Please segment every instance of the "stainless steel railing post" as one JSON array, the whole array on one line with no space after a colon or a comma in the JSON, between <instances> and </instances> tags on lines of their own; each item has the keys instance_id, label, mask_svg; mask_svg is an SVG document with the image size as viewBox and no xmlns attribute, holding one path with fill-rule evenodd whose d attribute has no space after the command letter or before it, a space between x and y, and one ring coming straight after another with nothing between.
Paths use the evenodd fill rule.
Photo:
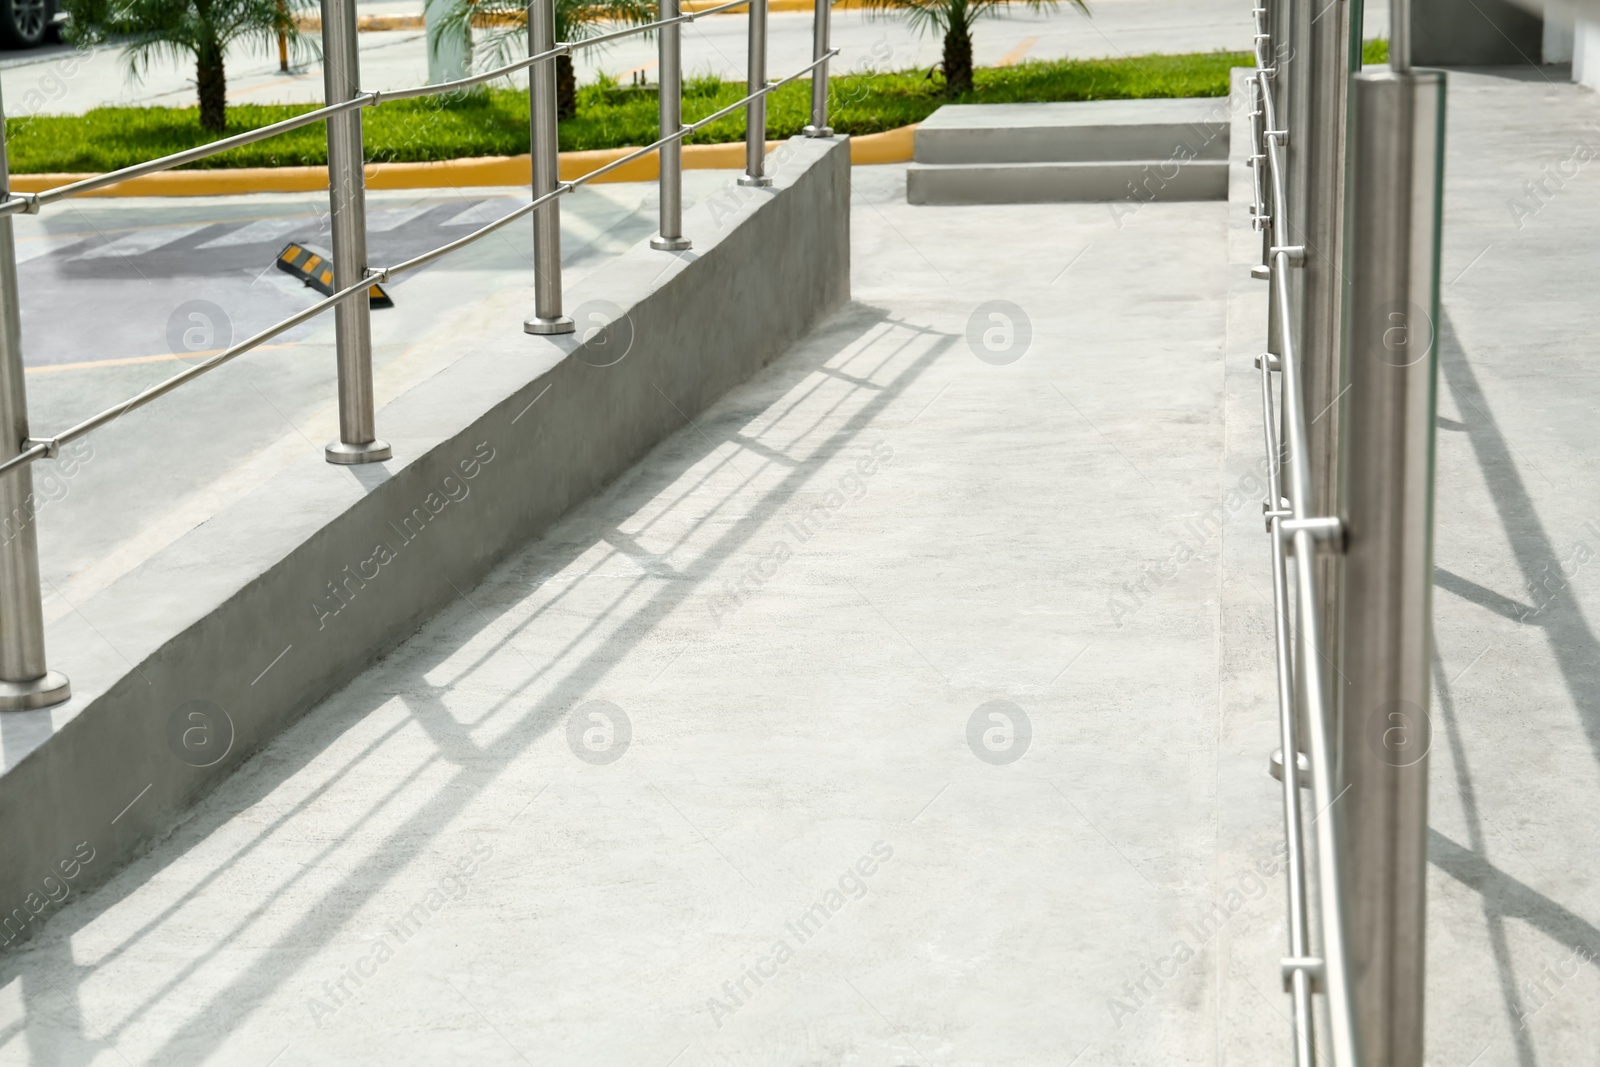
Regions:
<instances>
[{"instance_id":1,"label":"stainless steel railing post","mask_svg":"<svg viewBox=\"0 0 1600 1067\"><path fill-rule=\"evenodd\" d=\"M682 235L682 185L681 140L674 140L659 149L659 234L649 242L654 249L677 251L689 249L693 243ZM664 138L682 128L681 41L680 26L674 24L660 28L658 39L659 97L659 137ZM680 0L660 0L659 18L664 21L677 18L680 13Z\"/></svg>"},{"instance_id":2,"label":"stainless steel railing post","mask_svg":"<svg viewBox=\"0 0 1600 1067\"><path fill-rule=\"evenodd\" d=\"M0 711L37 709L59 703L70 697L70 684L64 675L47 669L33 485L30 465L24 464L0 475ZM12 217L0 217L0 462L14 458L27 446L29 426L22 355L19 292ZM9 166L4 137L0 137L0 201L10 200ZM0 130L4 129L3 104L0 104Z\"/></svg>"},{"instance_id":3,"label":"stainless steel railing post","mask_svg":"<svg viewBox=\"0 0 1600 1067\"><path fill-rule=\"evenodd\" d=\"M766 126L766 99L765 94L751 98L746 108L746 172L738 180L738 184L744 186L770 186L773 180L764 173ZM750 0L749 11L747 94L755 94L766 86L767 17L768 9L767 0Z\"/></svg>"},{"instance_id":4,"label":"stainless steel railing post","mask_svg":"<svg viewBox=\"0 0 1600 1067\"><path fill-rule=\"evenodd\" d=\"M573 321L562 313L560 218L560 197L553 197L532 211L535 280L535 314L523 323L529 334L544 335L571 333L574 329ZM559 184L558 111L555 62L554 58L529 67L531 158L531 195L535 200L556 190ZM545 52L555 47L554 0L529 0L528 25L530 56Z\"/></svg>"},{"instance_id":5,"label":"stainless steel railing post","mask_svg":"<svg viewBox=\"0 0 1600 1067\"><path fill-rule=\"evenodd\" d=\"M1338 515L1338 403L1342 386L1340 333L1343 298L1342 248L1344 233L1345 151L1351 51L1352 19L1360 19L1360 3L1343 2L1311 20L1306 37L1306 122L1301 139L1304 152L1304 230L1300 238L1306 249L1300 275L1301 346L1306 409L1311 414L1307 443L1312 474L1312 510L1319 515ZM1336 663L1339 628L1337 616L1338 554L1326 554L1319 560L1324 630L1329 639L1328 656ZM1359 22L1353 31L1360 40Z\"/></svg>"},{"instance_id":6,"label":"stainless steel railing post","mask_svg":"<svg viewBox=\"0 0 1600 1067\"><path fill-rule=\"evenodd\" d=\"M1396 54L1393 70L1359 74L1353 79L1347 268L1350 281L1345 313L1345 394L1339 435L1343 456L1339 500L1348 540L1342 567L1341 706L1342 785L1348 834L1349 945L1363 1062L1391 1067L1421 1067L1423 1060L1431 619L1434 434L1439 321L1438 280L1445 87L1443 72L1410 70L1405 53ZM1394 42L1404 43L1405 4L1396 0Z\"/></svg>"},{"instance_id":7,"label":"stainless steel railing post","mask_svg":"<svg viewBox=\"0 0 1600 1067\"><path fill-rule=\"evenodd\" d=\"M357 464L390 459L391 447L376 436L371 351L370 301L366 292L359 292L334 308L340 430L340 439L325 448L326 460L338 464ZM328 116L327 127L332 264L335 291L357 284L366 274L367 265L361 109L355 108ZM355 0L321 0L326 103L330 105L346 103L360 94Z\"/></svg>"},{"instance_id":8,"label":"stainless steel railing post","mask_svg":"<svg viewBox=\"0 0 1600 1067\"><path fill-rule=\"evenodd\" d=\"M828 64L824 61L812 74L811 122L802 130L805 135L811 137L830 137L833 131L828 126L828 101L829 85ZM815 0L813 35L813 60L825 60L830 50L830 29L832 0Z\"/></svg>"}]
</instances>

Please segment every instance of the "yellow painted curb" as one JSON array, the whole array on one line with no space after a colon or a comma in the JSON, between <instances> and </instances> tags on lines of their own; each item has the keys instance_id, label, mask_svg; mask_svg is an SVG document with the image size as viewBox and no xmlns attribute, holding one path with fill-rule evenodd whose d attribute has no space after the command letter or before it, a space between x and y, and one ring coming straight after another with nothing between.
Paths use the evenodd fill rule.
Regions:
<instances>
[{"instance_id":1,"label":"yellow painted curb","mask_svg":"<svg viewBox=\"0 0 1600 1067\"><path fill-rule=\"evenodd\" d=\"M327 189L327 168L318 166L170 171L136 178L84 195L91 196L213 196L271 192L313 192ZM529 155L506 157L478 157L435 162L372 163L365 167L367 189L455 188L528 185L532 179ZM915 125L851 139L851 162L856 165L908 162L912 157ZM742 169L744 161L743 141L710 145L685 145L681 160L685 169ZM574 180L634 150L625 148L560 153L559 173L562 180ZM613 170L595 182L651 181L659 177L658 157L653 153ZM38 193L83 179L89 174L14 174L10 186L17 192ZM780 142L768 141L769 152Z\"/></svg>"},{"instance_id":2,"label":"yellow painted curb","mask_svg":"<svg viewBox=\"0 0 1600 1067\"><path fill-rule=\"evenodd\" d=\"M920 122L878 133L851 138L851 165L867 165L904 163L913 161L914 135Z\"/></svg>"},{"instance_id":3,"label":"yellow painted curb","mask_svg":"<svg viewBox=\"0 0 1600 1067\"><path fill-rule=\"evenodd\" d=\"M357 16L358 31L370 32L425 29L424 16L416 14L364 14ZM811 12L815 10L815 0L768 0L768 12ZM475 26L520 24L523 20L511 15L474 17L473 22ZM692 13L719 5L727 0L684 0L680 9L683 13ZM319 32L321 28L320 15L304 15L294 18L295 25L303 32ZM863 0L835 0L832 6L836 9L851 9L865 7ZM741 15L746 14L746 8L736 8L722 14Z\"/></svg>"}]
</instances>

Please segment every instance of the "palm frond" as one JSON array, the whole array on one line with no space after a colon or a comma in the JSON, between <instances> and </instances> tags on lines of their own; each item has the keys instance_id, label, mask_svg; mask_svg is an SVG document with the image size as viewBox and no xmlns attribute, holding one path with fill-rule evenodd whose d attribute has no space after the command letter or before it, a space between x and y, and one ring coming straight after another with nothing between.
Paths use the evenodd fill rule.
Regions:
<instances>
[{"instance_id":1,"label":"palm frond","mask_svg":"<svg viewBox=\"0 0 1600 1067\"><path fill-rule=\"evenodd\" d=\"M941 33L949 27L948 17L951 5L950 0L863 0L863 8L867 11L869 19L902 18L918 33Z\"/></svg>"},{"instance_id":2,"label":"palm frond","mask_svg":"<svg viewBox=\"0 0 1600 1067\"><path fill-rule=\"evenodd\" d=\"M311 5L311 0L286 0L281 9L276 0L65 0L62 6L70 14L66 34L73 43L94 44L121 38L130 78L141 80L157 61L169 60L181 63L193 58L201 49L213 48L225 51L232 43L249 42L270 50L281 31L296 58L318 56L317 40L300 32L293 18L294 13Z\"/></svg>"},{"instance_id":3,"label":"palm frond","mask_svg":"<svg viewBox=\"0 0 1600 1067\"><path fill-rule=\"evenodd\" d=\"M487 30L474 46L474 65L483 70L505 65L527 55L526 4L511 0L457 0L445 16L429 29L430 46L453 35L469 32L473 26ZM655 20L658 8L654 0L555 0L555 35L558 42L587 40L603 32L606 24L641 25Z\"/></svg>"}]
</instances>

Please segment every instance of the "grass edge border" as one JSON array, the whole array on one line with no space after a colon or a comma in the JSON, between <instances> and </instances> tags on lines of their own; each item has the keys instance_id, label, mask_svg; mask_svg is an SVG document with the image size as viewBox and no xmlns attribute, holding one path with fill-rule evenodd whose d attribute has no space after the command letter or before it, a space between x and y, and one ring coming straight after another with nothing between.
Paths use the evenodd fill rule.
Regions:
<instances>
[{"instance_id":1,"label":"grass edge border","mask_svg":"<svg viewBox=\"0 0 1600 1067\"><path fill-rule=\"evenodd\" d=\"M99 197L144 196L188 197L321 191L327 188L327 166L286 166L170 171L133 178L83 195ZM368 163L365 167L367 189L378 190L530 185L531 177L530 155L473 157L431 162ZM850 138L852 165L900 163L912 160L915 123L899 128ZM682 147L683 169L743 169L745 145L740 141L709 145L693 144ZM560 153L559 172L561 180L572 181L635 150L634 146ZM13 174L10 186L15 193L39 193L94 175L70 173ZM657 180L659 173L658 156L649 154L593 180L597 183ZM781 142L767 141L768 152Z\"/></svg>"}]
</instances>

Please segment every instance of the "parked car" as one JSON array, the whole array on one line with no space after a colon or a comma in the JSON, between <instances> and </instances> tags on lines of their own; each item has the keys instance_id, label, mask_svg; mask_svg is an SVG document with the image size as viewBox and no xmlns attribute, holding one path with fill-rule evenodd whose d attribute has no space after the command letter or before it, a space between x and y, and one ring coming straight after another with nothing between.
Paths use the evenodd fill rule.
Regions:
<instances>
[{"instance_id":1,"label":"parked car","mask_svg":"<svg viewBox=\"0 0 1600 1067\"><path fill-rule=\"evenodd\" d=\"M55 26L57 16L57 0L0 0L0 45L9 48L29 48L58 38L58 33Z\"/></svg>"}]
</instances>

